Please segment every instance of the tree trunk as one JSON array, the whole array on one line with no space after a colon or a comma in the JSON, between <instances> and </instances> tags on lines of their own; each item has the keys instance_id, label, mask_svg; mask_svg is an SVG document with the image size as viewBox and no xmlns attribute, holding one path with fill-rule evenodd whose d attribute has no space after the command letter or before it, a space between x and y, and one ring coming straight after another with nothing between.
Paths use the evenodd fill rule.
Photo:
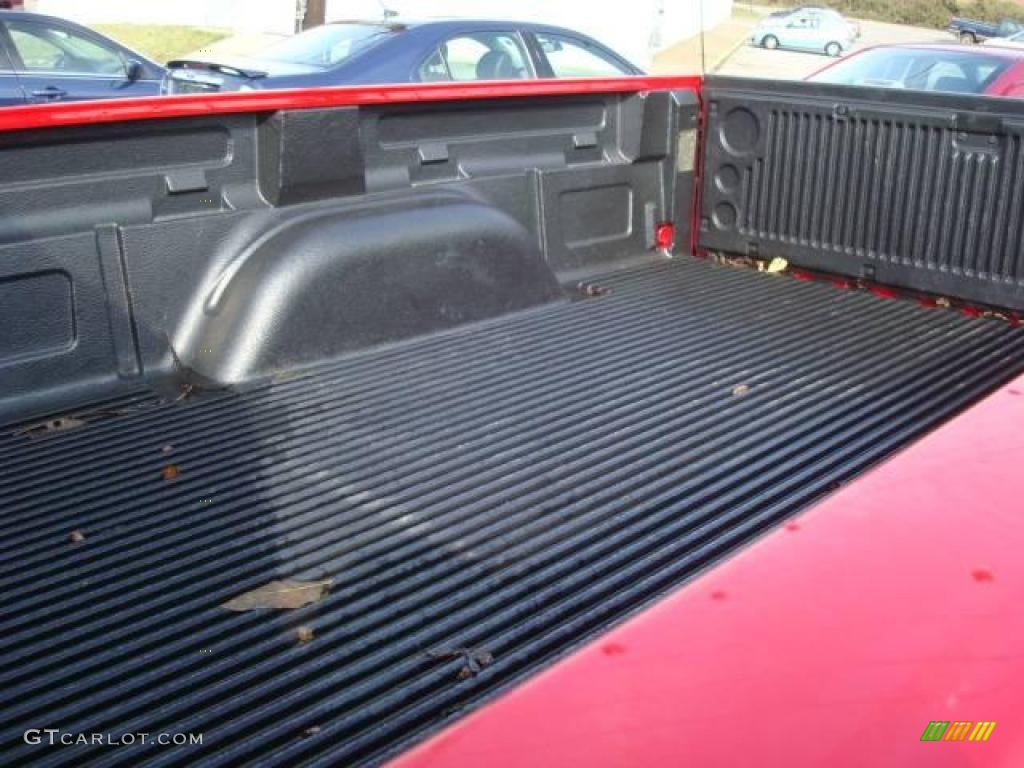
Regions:
<instances>
[{"instance_id":1,"label":"tree trunk","mask_svg":"<svg viewBox=\"0 0 1024 768\"><path fill-rule=\"evenodd\" d=\"M307 0L305 14L302 23L302 29L304 30L325 24L326 0Z\"/></svg>"}]
</instances>

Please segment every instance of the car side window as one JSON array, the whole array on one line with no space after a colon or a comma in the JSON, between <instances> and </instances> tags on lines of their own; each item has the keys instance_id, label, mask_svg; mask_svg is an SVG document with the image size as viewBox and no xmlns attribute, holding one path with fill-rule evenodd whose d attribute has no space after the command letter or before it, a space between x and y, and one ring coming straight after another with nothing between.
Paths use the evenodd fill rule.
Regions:
<instances>
[{"instance_id":1,"label":"car side window","mask_svg":"<svg viewBox=\"0 0 1024 768\"><path fill-rule=\"evenodd\" d=\"M926 80L922 90L969 93L974 91L972 80L964 69L955 62L936 62L927 72Z\"/></svg>"},{"instance_id":2,"label":"car side window","mask_svg":"<svg viewBox=\"0 0 1024 768\"><path fill-rule=\"evenodd\" d=\"M449 80L461 81L527 79L532 77L526 52L516 34L502 32L480 32L453 37L443 43L420 67L419 79L426 82Z\"/></svg>"},{"instance_id":3,"label":"car side window","mask_svg":"<svg viewBox=\"0 0 1024 768\"><path fill-rule=\"evenodd\" d=\"M440 50L436 50L423 64L420 68L419 73L419 80L425 82L438 82L451 80L447 66Z\"/></svg>"},{"instance_id":4,"label":"car side window","mask_svg":"<svg viewBox=\"0 0 1024 768\"><path fill-rule=\"evenodd\" d=\"M11 41L25 71L39 71L75 74L98 74L115 75L125 72L125 65L118 52L102 46L91 40L63 29L34 22L8 21L7 26Z\"/></svg>"},{"instance_id":5,"label":"car side window","mask_svg":"<svg viewBox=\"0 0 1024 768\"><path fill-rule=\"evenodd\" d=\"M537 33L535 37L549 64L555 77L601 77L628 75L633 74L599 49L578 39L547 33Z\"/></svg>"},{"instance_id":6,"label":"car side window","mask_svg":"<svg viewBox=\"0 0 1024 768\"><path fill-rule=\"evenodd\" d=\"M12 72L14 68L2 39L2 35L0 35L0 72Z\"/></svg>"}]
</instances>

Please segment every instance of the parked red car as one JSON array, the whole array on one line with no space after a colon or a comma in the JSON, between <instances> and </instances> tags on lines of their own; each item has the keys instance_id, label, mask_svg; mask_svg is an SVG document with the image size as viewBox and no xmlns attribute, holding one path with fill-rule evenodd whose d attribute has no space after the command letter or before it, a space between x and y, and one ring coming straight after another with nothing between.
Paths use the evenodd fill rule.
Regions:
<instances>
[{"instance_id":1,"label":"parked red car","mask_svg":"<svg viewBox=\"0 0 1024 768\"><path fill-rule=\"evenodd\" d=\"M807 78L812 81L835 84L891 87L900 89L1015 97L1024 97L1024 50L990 47L979 49L953 45L886 45L867 48L830 64Z\"/></svg>"}]
</instances>

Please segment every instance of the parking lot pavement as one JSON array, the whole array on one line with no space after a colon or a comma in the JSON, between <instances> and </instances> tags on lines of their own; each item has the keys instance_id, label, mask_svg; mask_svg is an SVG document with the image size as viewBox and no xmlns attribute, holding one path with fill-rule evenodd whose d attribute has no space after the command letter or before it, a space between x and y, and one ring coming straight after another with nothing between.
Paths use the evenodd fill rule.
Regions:
<instances>
[{"instance_id":1,"label":"parking lot pavement","mask_svg":"<svg viewBox=\"0 0 1024 768\"><path fill-rule=\"evenodd\" d=\"M714 71L725 75L779 79L803 79L830 63L831 59L822 54L817 54L778 50L769 50L746 45L740 47ZM871 21L860 21L861 35L853 50L880 44L907 43L950 43L955 41L949 34L939 30L897 25Z\"/></svg>"}]
</instances>

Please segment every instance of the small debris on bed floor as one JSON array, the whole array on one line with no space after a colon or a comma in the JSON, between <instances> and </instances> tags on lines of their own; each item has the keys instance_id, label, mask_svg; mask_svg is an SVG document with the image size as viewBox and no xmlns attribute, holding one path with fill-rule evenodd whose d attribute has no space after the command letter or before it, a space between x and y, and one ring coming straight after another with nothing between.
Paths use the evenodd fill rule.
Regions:
<instances>
[{"instance_id":1,"label":"small debris on bed floor","mask_svg":"<svg viewBox=\"0 0 1024 768\"><path fill-rule=\"evenodd\" d=\"M439 649L428 651L428 657L437 660L461 659L466 663L458 670L457 679L464 680L476 676L485 667L493 663L493 655L487 649L457 648L455 649Z\"/></svg>"}]
</instances>

